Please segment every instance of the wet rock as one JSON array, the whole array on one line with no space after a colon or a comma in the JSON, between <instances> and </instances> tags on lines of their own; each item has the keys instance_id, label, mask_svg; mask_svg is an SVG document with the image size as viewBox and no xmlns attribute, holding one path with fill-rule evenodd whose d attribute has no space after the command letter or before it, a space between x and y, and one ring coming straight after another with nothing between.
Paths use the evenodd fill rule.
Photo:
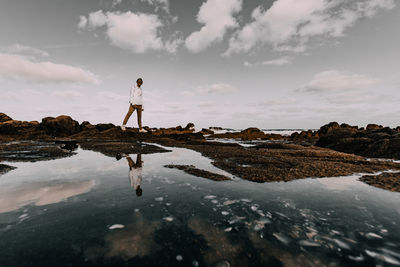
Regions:
<instances>
[{"instance_id":1,"label":"wet rock","mask_svg":"<svg viewBox=\"0 0 400 267\"><path fill-rule=\"evenodd\" d=\"M155 153L170 152L170 150L167 150L158 146L139 143L140 142L134 142L112 141L108 141L104 142L83 142L79 143L82 149L94 151L99 152L107 156L111 157L115 157L119 154L148 154Z\"/></svg>"},{"instance_id":2,"label":"wet rock","mask_svg":"<svg viewBox=\"0 0 400 267\"><path fill-rule=\"evenodd\" d=\"M16 169L16 167L11 166L3 164L0 164L0 176L14 169Z\"/></svg>"},{"instance_id":3,"label":"wet rock","mask_svg":"<svg viewBox=\"0 0 400 267\"><path fill-rule=\"evenodd\" d=\"M37 142L23 141L25 142L0 143L0 161L21 162L32 162L62 158L71 156L76 154L76 153L62 149L59 144L55 144L54 142Z\"/></svg>"},{"instance_id":4,"label":"wet rock","mask_svg":"<svg viewBox=\"0 0 400 267\"><path fill-rule=\"evenodd\" d=\"M40 127L45 130L47 134L52 135L50 136L63 137L68 136L79 132L80 131L80 127L78 122L74 120L70 117L68 116L63 115L56 117L57 118L49 117L43 118Z\"/></svg>"},{"instance_id":5,"label":"wet rock","mask_svg":"<svg viewBox=\"0 0 400 267\"><path fill-rule=\"evenodd\" d=\"M370 185L380 188L396 192L400 192L400 173L381 173L383 174L375 175L366 175L361 177L360 180Z\"/></svg>"},{"instance_id":6,"label":"wet rock","mask_svg":"<svg viewBox=\"0 0 400 267\"><path fill-rule=\"evenodd\" d=\"M262 139L275 138L281 135L267 135L259 129L257 128L252 127L244 130L240 132L228 132L220 134L213 134L209 137L212 138L220 138L235 139L239 139L247 141L252 140Z\"/></svg>"},{"instance_id":7,"label":"wet rock","mask_svg":"<svg viewBox=\"0 0 400 267\"><path fill-rule=\"evenodd\" d=\"M210 172L205 170L199 169L192 165L166 165L163 167L170 168L175 168L181 170L182 170L187 173L196 176L201 177L212 180L217 181L221 181L230 180L230 178L226 177L226 176Z\"/></svg>"},{"instance_id":8,"label":"wet rock","mask_svg":"<svg viewBox=\"0 0 400 267\"><path fill-rule=\"evenodd\" d=\"M250 181L258 182L287 181L310 177L333 177L349 175L360 172L367 172L372 173L378 171L390 169L400 169L400 164L391 162L377 161L369 161L362 157L311 146L307 147L291 144L277 143L261 144L255 147L227 146L220 146L210 145L206 144L185 144L182 146L195 150L212 159L214 165L234 175Z\"/></svg>"},{"instance_id":9,"label":"wet rock","mask_svg":"<svg viewBox=\"0 0 400 267\"><path fill-rule=\"evenodd\" d=\"M13 119L4 113L0 113L0 124L1 122L5 122L11 120Z\"/></svg>"},{"instance_id":10,"label":"wet rock","mask_svg":"<svg viewBox=\"0 0 400 267\"><path fill-rule=\"evenodd\" d=\"M221 127L209 127L210 130L216 131L221 130L225 130Z\"/></svg>"}]
</instances>

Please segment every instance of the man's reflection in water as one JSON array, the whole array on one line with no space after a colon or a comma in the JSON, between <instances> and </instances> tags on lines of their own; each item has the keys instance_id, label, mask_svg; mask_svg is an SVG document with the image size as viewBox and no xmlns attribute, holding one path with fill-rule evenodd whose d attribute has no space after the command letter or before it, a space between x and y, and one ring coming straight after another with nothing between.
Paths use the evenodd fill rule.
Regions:
<instances>
[{"instance_id":1,"label":"man's reflection in water","mask_svg":"<svg viewBox=\"0 0 400 267\"><path fill-rule=\"evenodd\" d=\"M142 168L143 162L141 158L141 154L137 154L136 163L134 162L130 156L126 156L129 166L129 174L130 182L131 186L135 189L136 193L136 194L139 198L142 194L142 190L140 186L140 185L142 181Z\"/></svg>"}]
</instances>

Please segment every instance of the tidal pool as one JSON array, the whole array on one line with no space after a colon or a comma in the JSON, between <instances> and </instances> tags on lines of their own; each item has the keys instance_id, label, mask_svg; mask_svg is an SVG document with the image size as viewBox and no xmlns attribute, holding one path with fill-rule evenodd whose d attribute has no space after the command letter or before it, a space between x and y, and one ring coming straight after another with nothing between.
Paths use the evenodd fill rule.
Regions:
<instances>
[{"instance_id":1,"label":"tidal pool","mask_svg":"<svg viewBox=\"0 0 400 267\"><path fill-rule=\"evenodd\" d=\"M172 148L172 152L155 154L132 154L119 160L92 151L78 150L77 155L67 158L31 163L9 163L18 168L0 177L0 266L218 266L400 266L400 194L372 187L358 181L360 174L347 177L314 179L310 178L284 183L253 183L233 176L213 166L210 160L193 151L180 148ZM232 177L231 181L213 181L187 174L180 170L165 168L169 164L192 165L198 168Z\"/></svg>"}]
</instances>

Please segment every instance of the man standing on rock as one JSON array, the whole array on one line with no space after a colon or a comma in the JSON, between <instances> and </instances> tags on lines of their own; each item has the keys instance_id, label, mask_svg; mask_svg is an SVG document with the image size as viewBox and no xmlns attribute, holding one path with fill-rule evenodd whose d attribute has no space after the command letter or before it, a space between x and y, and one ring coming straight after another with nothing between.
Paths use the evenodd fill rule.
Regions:
<instances>
[{"instance_id":1,"label":"man standing on rock","mask_svg":"<svg viewBox=\"0 0 400 267\"><path fill-rule=\"evenodd\" d=\"M144 81L140 78L138 78L136 82L137 84L132 86L130 94L130 106L127 114L126 115L122 125L121 128L124 132L126 129L126 125L130 117L135 110L137 111L137 115L139 130L139 132L143 133L147 132L146 130L142 128L142 122L141 120L143 108L142 89L141 87Z\"/></svg>"}]
</instances>

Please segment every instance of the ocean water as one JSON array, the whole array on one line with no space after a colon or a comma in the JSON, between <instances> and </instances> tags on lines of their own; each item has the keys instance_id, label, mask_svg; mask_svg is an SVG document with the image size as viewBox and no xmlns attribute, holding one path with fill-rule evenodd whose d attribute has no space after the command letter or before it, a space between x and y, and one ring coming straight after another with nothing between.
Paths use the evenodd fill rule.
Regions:
<instances>
[{"instance_id":1,"label":"ocean water","mask_svg":"<svg viewBox=\"0 0 400 267\"><path fill-rule=\"evenodd\" d=\"M168 153L139 155L143 163L141 169L141 195L131 186L129 161L125 158L119 160L91 151L78 150L78 154L69 158L31 163L11 163L18 168L0 177L0 266L220 266L400 266L400 194L372 187L358 181L361 173L346 177L312 179L308 178L285 183L254 183L240 179L214 167L210 160L193 151L181 148L174 148ZM232 181L217 182L187 174L180 170L164 168L165 164L184 164L230 176ZM130 158L137 163L138 154L131 154Z\"/></svg>"}]
</instances>

